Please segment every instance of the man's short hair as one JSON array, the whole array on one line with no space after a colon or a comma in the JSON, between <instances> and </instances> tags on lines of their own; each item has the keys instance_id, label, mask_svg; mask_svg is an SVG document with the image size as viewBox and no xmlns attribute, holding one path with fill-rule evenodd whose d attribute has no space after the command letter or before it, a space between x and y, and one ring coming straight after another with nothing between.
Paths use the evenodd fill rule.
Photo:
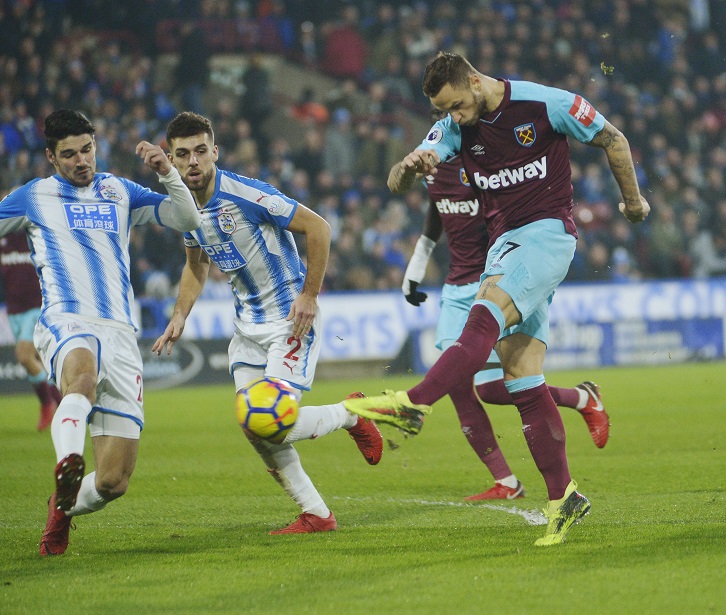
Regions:
<instances>
[{"instance_id":1,"label":"man's short hair","mask_svg":"<svg viewBox=\"0 0 726 615\"><path fill-rule=\"evenodd\" d=\"M214 143L214 134L210 120L199 114L187 111L178 114L169 124L167 128L166 135L167 146L171 147L171 141L174 139L195 136L203 133L209 135Z\"/></svg>"},{"instance_id":2,"label":"man's short hair","mask_svg":"<svg viewBox=\"0 0 726 615\"><path fill-rule=\"evenodd\" d=\"M472 65L461 55L445 52L440 52L427 66L424 74L422 88L425 95L429 98L437 96L443 87L448 84L455 88L460 88L468 86L469 82L469 78L475 71Z\"/></svg>"},{"instance_id":3,"label":"man's short hair","mask_svg":"<svg viewBox=\"0 0 726 615\"><path fill-rule=\"evenodd\" d=\"M66 109L60 109L54 111L47 116L45 120L44 131L46 146L51 152L55 153L55 149L59 141L71 136L78 136L87 134L92 135L96 132L93 125L85 115L77 111Z\"/></svg>"}]
</instances>

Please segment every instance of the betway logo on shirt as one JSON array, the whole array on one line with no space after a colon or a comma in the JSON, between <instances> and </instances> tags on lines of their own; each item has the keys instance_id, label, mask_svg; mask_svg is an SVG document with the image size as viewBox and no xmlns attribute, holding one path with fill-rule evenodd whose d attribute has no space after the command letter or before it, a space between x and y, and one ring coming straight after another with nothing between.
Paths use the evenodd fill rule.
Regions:
<instances>
[{"instance_id":1,"label":"betway logo on shirt","mask_svg":"<svg viewBox=\"0 0 726 615\"><path fill-rule=\"evenodd\" d=\"M459 214L468 215L473 217L476 216L479 210L479 204L477 200L457 201L453 202L449 199L443 199L435 202L435 204L438 210L441 214Z\"/></svg>"},{"instance_id":2,"label":"betway logo on shirt","mask_svg":"<svg viewBox=\"0 0 726 615\"><path fill-rule=\"evenodd\" d=\"M546 156L518 168L506 168L488 176L481 175L478 171L474 175L474 182L481 190L505 188L533 178L544 179L547 173L547 164Z\"/></svg>"}]
</instances>

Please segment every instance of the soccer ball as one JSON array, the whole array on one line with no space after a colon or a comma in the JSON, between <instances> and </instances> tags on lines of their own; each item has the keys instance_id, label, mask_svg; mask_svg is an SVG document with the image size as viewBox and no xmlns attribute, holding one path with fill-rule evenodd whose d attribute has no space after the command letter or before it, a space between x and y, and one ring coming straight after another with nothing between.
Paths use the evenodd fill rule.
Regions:
<instances>
[{"instance_id":1,"label":"soccer ball","mask_svg":"<svg viewBox=\"0 0 726 615\"><path fill-rule=\"evenodd\" d=\"M249 383L240 390L236 398L236 410L237 418L242 428L258 437L273 443L281 443L287 434L294 425L298 417L299 405L293 388L284 381L276 378L260 378Z\"/></svg>"}]
</instances>

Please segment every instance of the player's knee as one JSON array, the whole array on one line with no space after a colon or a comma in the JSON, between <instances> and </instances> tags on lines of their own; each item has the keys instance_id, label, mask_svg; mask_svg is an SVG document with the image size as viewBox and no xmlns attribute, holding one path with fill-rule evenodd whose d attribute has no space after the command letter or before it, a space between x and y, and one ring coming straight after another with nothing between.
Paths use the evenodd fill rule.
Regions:
<instances>
[{"instance_id":1,"label":"player's knee","mask_svg":"<svg viewBox=\"0 0 726 615\"><path fill-rule=\"evenodd\" d=\"M87 398L91 404L94 404L96 399L96 388L97 380L95 374L84 373L78 375L71 380L63 383L63 389L64 395L75 393L80 394Z\"/></svg>"},{"instance_id":2,"label":"player's knee","mask_svg":"<svg viewBox=\"0 0 726 615\"><path fill-rule=\"evenodd\" d=\"M105 500L110 501L119 498L125 494L129 485L129 477L118 474L112 474L99 477L96 480L96 489L98 492Z\"/></svg>"}]
</instances>

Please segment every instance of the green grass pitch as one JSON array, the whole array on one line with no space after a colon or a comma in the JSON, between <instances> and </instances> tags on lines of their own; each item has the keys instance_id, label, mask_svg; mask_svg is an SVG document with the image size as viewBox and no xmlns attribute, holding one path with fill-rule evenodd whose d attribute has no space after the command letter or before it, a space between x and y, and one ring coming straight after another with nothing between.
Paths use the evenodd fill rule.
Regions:
<instances>
[{"instance_id":1,"label":"green grass pitch","mask_svg":"<svg viewBox=\"0 0 726 615\"><path fill-rule=\"evenodd\" d=\"M304 465L339 521L340 531L315 535L271 536L267 533L292 521L298 511L267 473L235 422L232 386L146 392L146 419L137 466L128 494L99 513L77 518L66 555L40 559L38 552L55 461L49 434L34 432L38 402L30 395L6 397L0 403L0 613L132 613L420 614L477 613L726 613L726 363L707 363L650 368L617 368L549 374L549 383L568 387L588 378L600 383L612 423L611 440L603 450L596 449L579 414L563 408L571 473L592 503L592 513L571 530L564 545L542 549L532 546L545 528L527 523L527 512L542 509L546 499L545 487L527 451L514 407L488 408L504 453L527 489L527 499L466 505L462 498L491 486L491 478L466 443L449 400L439 402L419 437L406 439L393 429L383 433L397 448L387 445L380 466L368 467L345 431L297 445ZM404 388L420 380L416 376L357 381L319 381L303 401L308 405L338 400L354 389L373 395L384 388Z\"/></svg>"}]
</instances>

